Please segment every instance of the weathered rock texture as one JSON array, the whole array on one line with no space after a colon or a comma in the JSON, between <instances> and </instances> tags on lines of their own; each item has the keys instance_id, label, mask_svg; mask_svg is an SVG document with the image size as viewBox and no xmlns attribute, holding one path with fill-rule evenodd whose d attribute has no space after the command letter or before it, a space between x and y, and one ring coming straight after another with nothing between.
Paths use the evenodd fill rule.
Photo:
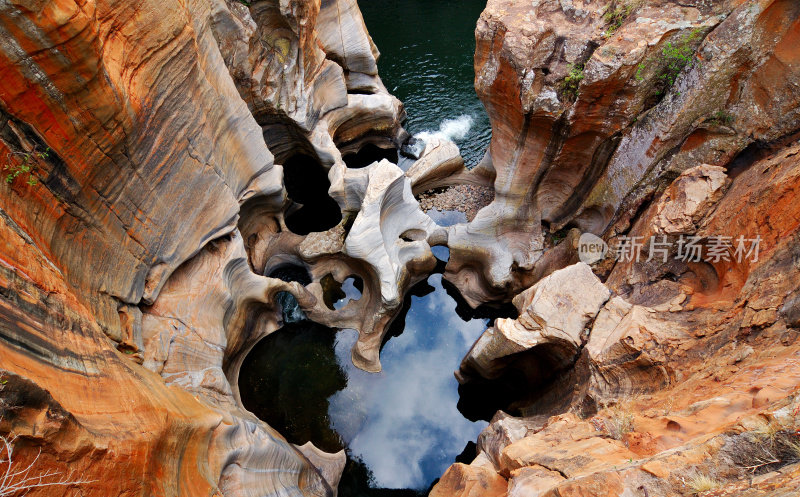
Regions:
<instances>
[{"instance_id":1,"label":"weathered rock texture","mask_svg":"<svg viewBox=\"0 0 800 497\"><path fill-rule=\"evenodd\" d=\"M496 200L465 227L454 228L450 240L451 258L447 276L473 305L493 299L506 300L530 285L545 243L540 227L554 231L569 225L598 234L611 230L624 233L640 206L684 170L702 164L724 166L749 145L775 141L800 129L800 70L797 59L798 3L785 1L758 2L570 1L545 0L534 2L490 0L477 25L476 88L492 120L492 143L480 169L494 181ZM614 22L609 15L619 11Z\"/></svg>"},{"instance_id":2,"label":"weathered rock texture","mask_svg":"<svg viewBox=\"0 0 800 497\"><path fill-rule=\"evenodd\" d=\"M672 252L669 261L618 261L604 284L615 294L602 306L590 326L579 357L572 368L550 377L549 386L534 378L538 396L525 407L516 403L517 418L500 413L478 439L479 458L459 471L465 482L442 480L437 495L461 496L464 482L496 486L496 474L507 479L506 495L637 495L660 496L696 495L704 476L717 491L700 495L791 495L800 487L797 454L792 452L800 425L800 370L795 359L800 350L795 309L797 305L798 217L797 202L791 202L800 170L800 143L764 159L750 164L732 180L729 190L718 198L697 225L690 223L689 233L706 241L719 232L733 237L763 235L758 258L736 263L731 249L731 260L716 263L679 261ZM662 235L664 209L699 176L692 170L681 176L635 220L630 236ZM472 350L463 364L470 365L495 358ZM698 203L690 201L678 219L692 220ZM569 287L561 286L548 290L553 300ZM495 475L484 472L487 459L494 467ZM536 341L531 350L546 345Z\"/></svg>"},{"instance_id":3,"label":"weathered rock texture","mask_svg":"<svg viewBox=\"0 0 800 497\"><path fill-rule=\"evenodd\" d=\"M450 247L446 274L471 305L513 300L520 317L496 322L467 355L457 375L464 384L495 381L515 367L523 373L523 392L480 436L476 460L449 468L432 496L684 496L701 491L702 475L728 495L795 495L800 487L797 458L800 300L800 144L800 2L789 0L668 1L664 0L491 0L477 25L476 88L492 119L493 142L479 168L468 173L452 142L432 143L406 171L384 160L356 169L344 161L367 146L390 150L406 143L403 105L387 92L377 73L377 53L354 0L49 1L15 0L0 3L0 201L0 433L14 434L17 461L79 480L65 495L333 496L342 466L342 454L324 454L311 445L294 446L242 407L237 385L240 364L257 341L283 325L275 294L289 291L312 321L359 331L352 362L367 371L380 371L379 347L409 288L434 270L433 244ZM442 229L421 211L414 194L450 184L494 185L494 199L468 223ZM613 259L614 250L625 238L691 237L707 254L717 236L759 238L759 250L735 261L734 244L711 261L687 260L673 246L659 258ZM576 259L581 230L601 235L613 250L590 268ZM362 297L337 310L327 304L333 285L355 275L363 282ZM292 215L313 219L315 197L325 197L331 225L298 233ZM287 264L308 271L309 284L273 279ZM52 495L46 487L29 495Z\"/></svg>"},{"instance_id":4,"label":"weathered rock texture","mask_svg":"<svg viewBox=\"0 0 800 497\"><path fill-rule=\"evenodd\" d=\"M514 298L513 302L520 315L514 320L501 318L478 339L463 361L456 376L463 384L469 376L476 375L488 379L498 378L511 355L526 351L541 351L535 362L541 362L541 375L550 375L555 371L571 366L586 341L585 329L595 318L603 305L609 298L610 292L592 272L590 267L582 262L554 272ZM538 383L532 377L531 383Z\"/></svg>"},{"instance_id":5,"label":"weathered rock texture","mask_svg":"<svg viewBox=\"0 0 800 497\"><path fill-rule=\"evenodd\" d=\"M473 304L514 298L521 317L497 322L471 349L456 375L465 385L502 378L508 368L520 370L528 381L514 402L508 402L478 439L478 457L469 465L454 465L432 492L438 496L465 496L480 486L509 497L586 495L625 496L733 495L740 496L794 495L800 487L800 459L795 451L800 415L798 259L800 216L798 209L800 78L800 3L785 1L684 2L640 1L632 2L543 1L524 2L490 1L477 26L476 87L492 118L493 140L479 173L494 180L497 199L470 223L450 229L448 276ZM578 271L565 257L555 255L564 227L599 234L612 247L605 259L591 266L602 282L581 284L577 275L553 287L547 283L568 271ZM561 317L520 305L523 300L587 302L599 292L604 295L568 349L562 349L564 325L554 333L543 332ZM640 256L615 258L615 249L634 240L642 242ZM687 239L702 251L699 259L686 256ZM560 349L568 361L552 361ZM651 240L667 242L662 252ZM498 490L497 475L508 482Z\"/></svg>"},{"instance_id":6,"label":"weathered rock texture","mask_svg":"<svg viewBox=\"0 0 800 497\"><path fill-rule=\"evenodd\" d=\"M355 1L237 1L141 2L8 1L0 5L0 153L5 181L0 184L1 273L0 310L0 432L15 434L19 462L31 461L41 448L35 471L71 472L86 483L68 491L87 495L332 495L342 468L341 455L328 456L307 445L298 450L241 406L237 388L238 368L251 346L281 325L274 298L278 291L292 292L306 311L322 321L359 328L365 338L357 344L362 367L375 370L382 331L399 308L404 291L435 264L428 243L447 241L413 201L410 181L391 163L350 171L341 158L368 143L393 148L404 140L402 103L387 93L377 73L377 54ZM331 231L303 237L289 233L283 217L299 207L286 196L281 165L302 152L323 170L345 219ZM333 270L340 279L354 273L366 281L368 293L359 308L338 316L324 305L319 281ZM293 243L316 279L309 287L266 277L275 247ZM292 250L277 255L290 262Z\"/></svg>"}]
</instances>

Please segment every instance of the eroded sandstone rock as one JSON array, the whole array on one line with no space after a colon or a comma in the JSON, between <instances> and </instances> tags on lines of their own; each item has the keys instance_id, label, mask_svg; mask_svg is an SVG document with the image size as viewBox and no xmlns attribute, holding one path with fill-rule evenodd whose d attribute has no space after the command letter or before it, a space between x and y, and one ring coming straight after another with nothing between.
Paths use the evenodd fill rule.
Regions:
<instances>
[{"instance_id":1,"label":"eroded sandstone rock","mask_svg":"<svg viewBox=\"0 0 800 497\"><path fill-rule=\"evenodd\" d=\"M592 272L590 267L582 262L572 266L556 271L516 297L513 302L521 315L515 320L501 318L479 338L462 362L457 377L461 383L468 381L469 376L477 376L489 379L496 378L502 373L506 358L524 351L540 350L552 371L570 366L587 338L586 327L595 317L610 295L609 291Z\"/></svg>"},{"instance_id":2,"label":"eroded sandstone rock","mask_svg":"<svg viewBox=\"0 0 800 497\"><path fill-rule=\"evenodd\" d=\"M243 355L261 337L281 325L273 303L276 291L292 291L305 309L321 307L311 289L262 276L271 252L256 250L285 243L272 235L288 231L283 216L294 205L286 200L280 164L300 151L318 161L332 180L331 194L353 218L360 209L364 191L348 204L342 153L372 142L387 146L402 142L402 104L387 92L376 72L377 51L366 32L356 2L258 1L248 3L229 1L75 3L68 0L41 4L14 3L0 6L0 154L13 166L32 164L31 175L0 185L0 215L9 273L4 278L3 307L22 295L39 296L37 327L53 338L42 342L35 331L3 325L2 367L24 374L58 395L53 400L66 413L78 413L79 430L65 425L58 434L39 442L45 449L45 470L75 459L74 450L93 453L73 468L100 483L81 490L84 495L255 495L276 494L329 495L336 471L322 478L312 464L275 431L242 409L235 382ZM32 437L27 414L8 420L12 429ZM136 481L109 478L97 468L109 473L142 475ZM69 381L53 371L78 368ZM322 248L343 250L343 238ZM25 321L8 313L3 323ZM299 246L304 239L296 236L285 241ZM30 370L31 361L43 361L35 373ZM371 304L381 309L380 291ZM30 289L14 272L25 273Z\"/></svg>"},{"instance_id":3,"label":"eroded sandstone rock","mask_svg":"<svg viewBox=\"0 0 800 497\"><path fill-rule=\"evenodd\" d=\"M653 221L653 230L658 233L671 235L682 234L691 234L695 232L698 224L706 217L712 207L722 198L730 182L723 168L718 166L700 165L685 171L674 181L660 199L656 207L657 213Z\"/></svg>"},{"instance_id":4,"label":"eroded sandstone rock","mask_svg":"<svg viewBox=\"0 0 800 497\"><path fill-rule=\"evenodd\" d=\"M540 223L552 231L571 225L599 235L606 231L624 232L642 204L680 173L699 164L723 166L754 141L770 142L799 129L796 54L790 48L799 28L797 6L786 2L686 4L663 2L563 2L555 0L522 4L504 0L489 1L477 27L476 88L493 122L492 146L478 169L494 180L496 200L467 227L453 230L447 278L460 289L472 306L488 300L506 300L536 281L525 280L534 270L543 247ZM503 238L509 243L495 248L491 240Z\"/></svg>"},{"instance_id":5,"label":"eroded sandstone rock","mask_svg":"<svg viewBox=\"0 0 800 497\"><path fill-rule=\"evenodd\" d=\"M653 309L629 304L619 297L613 297L599 313L592 327L586 348L592 373L590 391L597 399L615 398L666 387L674 379L675 373L669 362L669 352L691 338L677 323L657 319Z\"/></svg>"}]
</instances>

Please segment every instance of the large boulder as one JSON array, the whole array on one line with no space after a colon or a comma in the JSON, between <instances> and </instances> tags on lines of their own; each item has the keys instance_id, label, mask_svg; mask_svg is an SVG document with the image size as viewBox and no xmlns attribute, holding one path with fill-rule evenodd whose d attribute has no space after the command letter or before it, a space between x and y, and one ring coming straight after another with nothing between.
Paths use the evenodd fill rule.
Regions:
<instances>
[{"instance_id":1,"label":"large boulder","mask_svg":"<svg viewBox=\"0 0 800 497\"><path fill-rule=\"evenodd\" d=\"M588 337L587 325L593 320L602 306L610 296L610 292L593 273L589 266L581 262L554 272L514 298L513 302L519 312L518 319L497 319L495 325L482 334L462 361L457 377L464 384L470 377L499 378L508 362L507 358L516 354L537 350L544 355L538 359L548 362L548 374L571 365Z\"/></svg>"}]
</instances>

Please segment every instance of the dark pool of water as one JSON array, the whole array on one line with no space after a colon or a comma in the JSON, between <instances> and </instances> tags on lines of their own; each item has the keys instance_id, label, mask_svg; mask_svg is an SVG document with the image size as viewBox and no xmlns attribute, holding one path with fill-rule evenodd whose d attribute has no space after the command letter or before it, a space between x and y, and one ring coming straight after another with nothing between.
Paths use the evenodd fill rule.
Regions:
<instances>
[{"instance_id":1,"label":"dark pool of water","mask_svg":"<svg viewBox=\"0 0 800 497\"><path fill-rule=\"evenodd\" d=\"M360 0L359 4L369 31L380 51L379 72L388 90L404 102L408 116L406 127L412 134L441 132L453 138L460 148L468 167L476 165L483 156L491 136L489 119L474 90L473 58L475 49L474 32L477 21L486 4L486 0Z\"/></svg>"},{"instance_id":2,"label":"dark pool of water","mask_svg":"<svg viewBox=\"0 0 800 497\"><path fill-rule=\"evenodd\" d=\"M347 448L348 464L338 493L342 497L422 496L486 425L485 421L472 422L463 417L458 409L459 393L453 373L472 344L486 328L491 319L459 315L459 305L443 285L440 273L413 288L401 315L395 320L381 352L382 372L377 374L366 373L354 367L350 359L350 350L357 337L355 330L336 331L309 321L291 323L259 342L245 360L241 370L239 385L245 407L280 431L291 443L302 444L309 440L327 452Z\"/></svg>"}]
</instances>

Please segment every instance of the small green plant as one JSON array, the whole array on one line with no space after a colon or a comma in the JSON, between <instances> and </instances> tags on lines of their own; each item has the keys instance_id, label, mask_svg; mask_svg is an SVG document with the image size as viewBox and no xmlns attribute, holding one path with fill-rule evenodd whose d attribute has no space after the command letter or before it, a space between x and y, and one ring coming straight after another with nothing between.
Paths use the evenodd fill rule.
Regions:
<instances>
[{"instance_id":1,"label":"small green plant","mask_svg":"<svg viewBox=\"0 0 800 497\"><path fill-rule=\"evenodd\" d=\"M567 228L563 228L550 234L550 238L553 245L557 245L558 244L565 239L570 230Z\"/></svg>"},{"instance_id":2,"label":"small green plant","mask_svg":"<svg viewBox=\"0 0 800 497\"><path fill-rule=\"evenodd\" d=\"M584 64L570 64L568 67L568 75L561 81L560 89L563 96L570 101L574 101L577 96L579 87L581 82L584 78Z\"/></svg>"},{"instance_id":3,"label":"small green plant","mask_svg":"<svg viewBox=\"0 0 800 497\"><path fill-rule=\"evenodd\" d=\"M724 110L721 110L714 113L707 121L713 124L730 126L729 125L733 124L735 119L734 115Z\"/></svg>"},{"instance_id":4,"label":"small green plant","mask_svg":"<svg viewBox=\"0 0 800 497\"><path fill-rule=\"evenodd\" d=\"M251 2L248 0L236 0L237 2L242 4L248 7L252 6L251 5Z\"/></svg>"},{"instance_id":5,"label":"small green plant","mask_svg":"<svg viewBox=\"0 0 800 497\"><path fill-rule=\"evenodd\" d=\"M8 162L3 166L3 170L6 174L5 179L6 183L11 184L19 177L26 177L25 183L31 186L35 185L39 182L32 172L35 170L37 159L46 159L49 155L50 149L48 148L42 152L32 151L34 152L12 153L8 154ZM14 156L19 158L17 163L11 162Z\"/></svg>"},{"instance_id":6,"label":"small green plant","mask_svg":"<svg viewBox=\"0 0 800 497\"><path fill-rule=\"evenodd\" d=\"M665 81L667 88L671 87L680 73L693 62L694 56L694 42L699 35L699 30L695 29L681 39L678 43L667 42L662 50L662 56L665 62L665 67L659 77Z\"/></svg>"},{"instance_id":7,"label":"small green plant","mask_svg":"<svg viewBox=\"0 0 800 497\"><path fill-rule=\"evenodd\" d=\"M695 470L688 478L685 482L692 494L696 495L719 488L721 486L720 482L708 475Z\"/></svg>"},{"instance_id":8,"label":"small green plant","mask_svg":"<svg viewBox=\"0 0 800 497\"><path fill-rule=\"evenodd\" d=\"M604 12L602 17L606 25L606 29L604 33L604 37L609 37L620 28L625 21L641 4L643 0L632 0L634 1L616 3L616 1L611 3Z\"/></svg>"},{"instance_id":9,"label":"small green plant","mask_svg":"<svg viewBox=\"0 0 800 497\"><path fill-rule=\"evenodd\" d=\"M663 96L674 84L677 78L686 67L691 67L697 63L694 57L696 40L700 37L701 29L697 28L674 42L666 42L659 55L648 59L638 65L634 78L638 81L643 81L645 77L645 71L650 67L655 66L659 68L656 77L658 81L656 87L656 95Z\"/></svg>"}]
</instances>

